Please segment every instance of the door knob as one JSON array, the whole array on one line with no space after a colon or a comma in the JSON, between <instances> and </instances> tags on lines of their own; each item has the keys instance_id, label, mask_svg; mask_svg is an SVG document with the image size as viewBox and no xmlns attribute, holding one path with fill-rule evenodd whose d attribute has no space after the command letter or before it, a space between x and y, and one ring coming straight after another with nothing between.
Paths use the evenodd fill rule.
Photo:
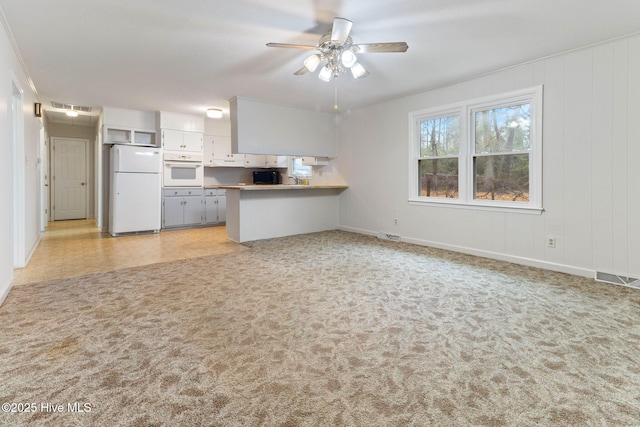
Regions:
<instances>
[{"instance_id":1,"label":"door knob","mask_svg":"<svg viewBox=\"0 0 640 427\"><path fill-rule=\"evenodd\" d=\"M84 186L86 184L83 182L80 184Z\"/></svg>"}]
</instances>

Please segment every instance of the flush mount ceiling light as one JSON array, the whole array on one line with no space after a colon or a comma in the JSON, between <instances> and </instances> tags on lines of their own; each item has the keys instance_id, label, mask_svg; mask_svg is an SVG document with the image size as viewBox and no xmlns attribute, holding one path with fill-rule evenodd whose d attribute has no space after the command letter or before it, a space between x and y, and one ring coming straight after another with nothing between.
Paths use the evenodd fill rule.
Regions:
<instances>
[{"instance_id":1,"label":"flush mount ceiling light","mask_svg":"<svg viewBox=\"0 0 640 427\"><path fill-rule=\"evenodd\" d=\"M207 111L207 117L217 119L222 118L223 114L223 112L221 109L215 108L208 108Z\"/></svg>"},{"instance_id":2,"label":"flush mount ceiling light","mask_svg":"<svg viewBox=\"0 0 640 427\"><path fill-rule=\"evenodd\" d=\"M358 61L357 54L364 53L389 52L404 52L409 48L406 42L375 43L355 45L349 35L353 24L350 20L342 18L335 18L330 32L320 38L318 46L272 43L266 43L270 47L280 47L320 51L308 57L304 60L304 67L293 74L300 75L315 71L322 62L326 62L317 75L323 81L329 82L349 70L355 79L366 77L369 73Z\"/></svg>"},{"instance_id":3,"label":"flush mount ceiling light","mask_svg":"<svg viewBox=\"0 0 640 427\"><path fill-rule=\"evenodd\" d=\"M74 110L72 105L71 108L71 109L66 110L65 114L69 117L76 117L79 115L78 111Z\"/></svg>"}]
</instances>

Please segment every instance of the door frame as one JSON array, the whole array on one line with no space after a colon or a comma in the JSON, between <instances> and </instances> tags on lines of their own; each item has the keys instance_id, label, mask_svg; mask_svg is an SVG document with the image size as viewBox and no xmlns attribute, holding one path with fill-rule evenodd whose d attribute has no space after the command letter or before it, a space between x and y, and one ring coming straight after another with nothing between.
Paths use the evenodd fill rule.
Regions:
<instances>
[{"instance_id":1,"label":"door frame","mask_svg":"<svg viewBox=\"0 0 640 427\"><path fill-rule=\"evenodd\" d=\"M49 176L53 178L53 171L55 171L55 158L54 149L56 140L70 140L84 142L85 146L85 175L84 180L87 184L85 186L85 218L89 218L89 205L90 201L88 196L88 189L90 181L88 178L89 174L89 170L88 166L90 161L89 156L90 151L89 148L89 140L84 138L63 137L59 136L50 136L49 160L50 158L49 167ZM52 221L56 220L55 216L57 212L52 207L55 202L55 187L56 189L55 179L50 179L49 192L50 190L49 201L49 207L50 217Z\"/></svg>"},{"instance_id":2,"label":"door frame","mask_svg":"<svg viewBox=\"0 0 640 427\"><path fill-rule=\"evenodd\" d=\"M49 185L49 171L48 166L49 162L48 147L46 132L42 119L39 120L39 152L40 160L38 165L40 192L40 198L39 209L40 213L39 217L40 225L40 231L42 232L46 231L49 219L49 193L48 189Z\"/></svg>"},{"instance_id":3,"label":"door frame","mask_svg":"<svg viewBox=\"0 0 640 427\"><path fill-rule=\"evenodd\" d=\"M12 191L13 191L12 199L13 204L12 221L12 232L13 264L13 268L20 268L26 266L26 240L25 207L26 169L25 165L24 118L23 110L24 104L24 92L15 75L12 75L11 84L11 102L10 119L9 123L11 131L11 148L13 156L13 169L11 175L13 179Z\"/></svg>"}]
</instances>

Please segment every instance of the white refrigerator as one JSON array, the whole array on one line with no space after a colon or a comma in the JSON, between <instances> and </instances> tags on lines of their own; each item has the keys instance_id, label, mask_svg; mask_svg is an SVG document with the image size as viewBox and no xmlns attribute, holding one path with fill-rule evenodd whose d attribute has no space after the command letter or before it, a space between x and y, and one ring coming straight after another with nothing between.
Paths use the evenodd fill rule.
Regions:
<instances>
[{"instance_id":1,"label":"white refrigerator","mask_svg":"<svg viewBox=\"0 0 640 427\"><path fill-rule=\"evenodd\" d=\"M135 233L159 232L161 225L162 160L161 148L126 145L114 145L110 151L110 168L109 233L113 236Z\"/></svg>"}]
</instances>

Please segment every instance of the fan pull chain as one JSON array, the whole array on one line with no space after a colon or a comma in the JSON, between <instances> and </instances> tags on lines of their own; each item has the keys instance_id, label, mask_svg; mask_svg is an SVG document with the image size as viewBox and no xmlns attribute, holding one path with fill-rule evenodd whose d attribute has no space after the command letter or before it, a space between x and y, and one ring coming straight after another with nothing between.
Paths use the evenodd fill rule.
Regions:
<instances>
[{"instance_id":1,"label":"fan pull chain","mask_svg":"<svg viewBox=\"0 0 640 427\"><path fill-rule=\"evenodd\" d=\"M334 110L336 110L336 112L339 108L338 103L338 82L336 78L335 83L334 102Z\"/></svg>"}]
</instances>

